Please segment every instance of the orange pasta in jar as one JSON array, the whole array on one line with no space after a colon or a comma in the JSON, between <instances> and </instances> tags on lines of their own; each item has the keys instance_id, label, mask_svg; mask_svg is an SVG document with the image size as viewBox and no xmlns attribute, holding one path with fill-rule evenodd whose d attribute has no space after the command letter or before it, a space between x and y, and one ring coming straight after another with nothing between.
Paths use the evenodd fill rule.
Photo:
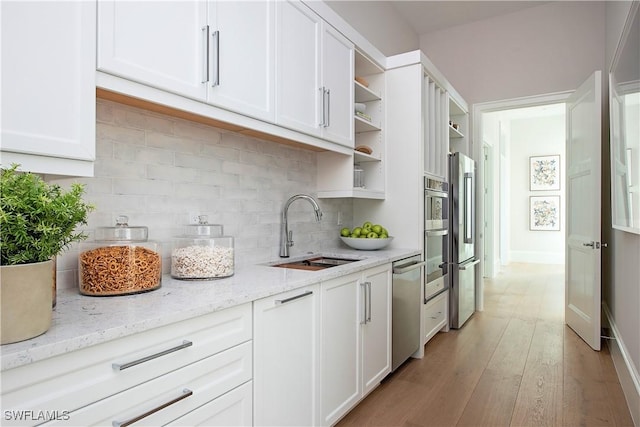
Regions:
<instances>
[{"instance_id":1,"label":"orange pasta in jar","mask_svg":"<svg viewBox=\"0 0 640 427\"><path fill-rule=\"evenodd\" d=\"M162 260L158 244L147 240L147 227L132 227L128 226L126 217L118 217L117 227L103 227L96 230L96 242L83 244L87 250L82 250L79 256L79 289L81 294L93 296L105 296L122 295L150 291L161 287L162 269Z\"/></svg>"}]
</instances>

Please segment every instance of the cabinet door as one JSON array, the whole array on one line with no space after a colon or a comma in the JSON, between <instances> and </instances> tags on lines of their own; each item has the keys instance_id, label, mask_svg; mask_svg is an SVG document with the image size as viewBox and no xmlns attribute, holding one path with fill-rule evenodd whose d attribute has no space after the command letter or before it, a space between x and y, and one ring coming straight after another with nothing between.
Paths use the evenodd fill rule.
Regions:
<instances>
[{"instance_id":1,"label":"cabinet door","mask_svg":"<svg viewBox=\"0 0 640 427\"><path fill-rule=\"evenodd\" d=\"M21 158L22 169L45 173L71 174L76 173L67 167L55 168L60 159L76 159L88 162L79 174L91 175L93 171L92 162L95 157L95 2L32 2L4 1L0 3L1 17L1 40L2 82L1 101L2 151L12 153L3 156L3 165ZM24 164L22 159L33 159L34 164Z\"/></svg>"},{"instance_id":2,"label":"cabinet door","mask_svg":"<svg viewBox=\"0 0 640 427\"><path fill-rule=\"evenodd\" d=\"M209 57L208 102L224 108L254 117L270 121L274 121L275 51L275 3L271 1L218 1L209 3Z\"/></svg>"},{"instance_id":3,"label":"cabinet door","mask_svg":"<svg viewBox=\"0 0 640 427\"><path fill-rule=\"evenodd\" d=\"M321 136L320 118L322 97L322 89L320 83L320 49L321 19L301 2L287 0L276 2L276 92L276 124L316 136Z\"/></svg>"},{"instance_id":4,"label":"cabinet door","mask_svg":"<svg viewBox=\"0 0 640 427\"><path fill-rule=\"evenodd\" d=\"M369 294L363 302L366 315L366 322L362 326L362 353L363 375L363 390L365 394L377 386L380 382L391 370L391 269L389 264L372 270L365 276L362 283L368 287L367 293Z\"/></svg>"},{"instance_id":5,"label":"cabinet door","mask_svg":"<svg viewBox=\"0 0 640 427\"><path fill-rule=\"evenodd\" d=\"M98 70L116 75L161 89L204 101L206 94L206 87L203 83L206 79L206 42L207 38L206 23L206 1L126 1L107 0L98 2Z\"/></svg>"},{"instance_id":6,"label":"cabinet door","mask_svg":"<svg viewBox=\"0 0 640 427\"><path fill-rule=\"evenodd\" d=\"M360 282L361 274L354 274L328 281L321 284L321 388L321 424L330 425L334 423L360 399L360 388L360 324L363 314L360 308L361 293Z\"/></svg>"},{"instance_id":7,"label":"cabinet door","mask_svg":"<svg viewBox=\"0 0 640 427\"><path fill-rule=\"evenodd\" d=\"M334 142L350 147L354 146L353 116L354 112L354 91L353 87L354 77L354 48L352 43L333 28L327 24L323 24L322 29L322 85L326 92L323 107L326 112L323 128L323 137Z\"/></svg>"},{"instance_id":8,"label":"cabinet door","mask_svg":"<svg viewBox=\"0 0 640 427\"><path fill-rule=\"evenodd\" d=\"M319 326L319 286L315 285L256 301L254 305L254 413L255 425L302 426L311 426L317 423L316 391L318 387L317 376L317 357Z\"/></svg>"}]
</instances>

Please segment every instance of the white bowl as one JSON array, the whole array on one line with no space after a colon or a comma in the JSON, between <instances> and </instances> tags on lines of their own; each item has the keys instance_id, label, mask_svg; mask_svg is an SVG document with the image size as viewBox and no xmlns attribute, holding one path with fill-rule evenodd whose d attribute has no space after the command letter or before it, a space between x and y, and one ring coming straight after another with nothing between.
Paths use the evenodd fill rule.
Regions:
<instances>
[{"instance_id":1,"label":"white bowl","mask_svg":"<svg viewBox=\"0 0 640 427\"><path fill-rule=\"evenodd\" d=\"M387 238L358 238L344 237L340 236L341 240L346 244L351 247L355 249L362 250L376 250L381 249L387 246L394 238L391 236Z\"/></svg>"}]
</instances>

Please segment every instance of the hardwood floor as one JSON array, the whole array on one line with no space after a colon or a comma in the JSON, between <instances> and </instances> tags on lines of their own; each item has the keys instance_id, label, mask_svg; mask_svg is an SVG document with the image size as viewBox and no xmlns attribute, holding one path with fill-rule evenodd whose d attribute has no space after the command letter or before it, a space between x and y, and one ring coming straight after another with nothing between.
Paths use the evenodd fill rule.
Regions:
<instances>
[{"instance_id":1,"label":"hardwood floor","mask_svg":"<svg viewBox=\"0 0 640 427\"><path fill-rule=\"evenodd\" d=\"M474 314L461 329L437 334L426 346L424 359L411 359L390 376L339 423L339 427L358 426L491 426L634 426L606 344L600 352L593 351L571 329L564 325L564 266L513 264L495 279L485 281L485 310Z\"/></svg>"}]
</instances>

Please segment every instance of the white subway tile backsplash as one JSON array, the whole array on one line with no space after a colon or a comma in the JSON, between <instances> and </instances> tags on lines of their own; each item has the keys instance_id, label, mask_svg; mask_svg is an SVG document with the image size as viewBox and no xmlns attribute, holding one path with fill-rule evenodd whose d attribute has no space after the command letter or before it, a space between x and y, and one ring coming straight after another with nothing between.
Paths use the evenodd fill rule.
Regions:
<instances>
[{"instance_id":1,"label":"white subway tile backsplash","mask_svg":"<svg viewBox=\"0 0 640 427\"><path fill-rule=\"evenodd\" d=\"M90 215L86 229L92 237L95 227L114 225L116 216L123 214L129 216L129 224L149 226L149 238L162 243L163 271L168 272L173 237L181 232L191 213L207 215L209 223L223 224L225 234L234 237L236 267L264 263L277 259L279 252L282 208L288 198L297 193L316 194L316 152L253 138L204 125L103 100L97 100L97 155L94 178L61 179L56 181L65 187L72 182L85 183L85 199L97 207ZM295 242L291 255L303 254L336 241L340 227L336 224L337 212L342 212L343 219L352 218L353 206L351 199L321 199L319 203L324 212L323 221L317 224L310 204L297 200L290 208L289 219ZM77 269L78 243L58 257L58 287L77 287Z\"/></svg>"},{"instance_id":2,"label":"white subway tile backsplash","mask_svg":"<svg viewBox=\"0 0 640 427\"><path fill-rule=\"evenodd\" d=\"M98 145L100 140L115 141L122 143L137 145L145 145L145 131L137 129L125 128L112 124L98 122L96 126L96 137Z\"/></svg>"}]
</instances>

